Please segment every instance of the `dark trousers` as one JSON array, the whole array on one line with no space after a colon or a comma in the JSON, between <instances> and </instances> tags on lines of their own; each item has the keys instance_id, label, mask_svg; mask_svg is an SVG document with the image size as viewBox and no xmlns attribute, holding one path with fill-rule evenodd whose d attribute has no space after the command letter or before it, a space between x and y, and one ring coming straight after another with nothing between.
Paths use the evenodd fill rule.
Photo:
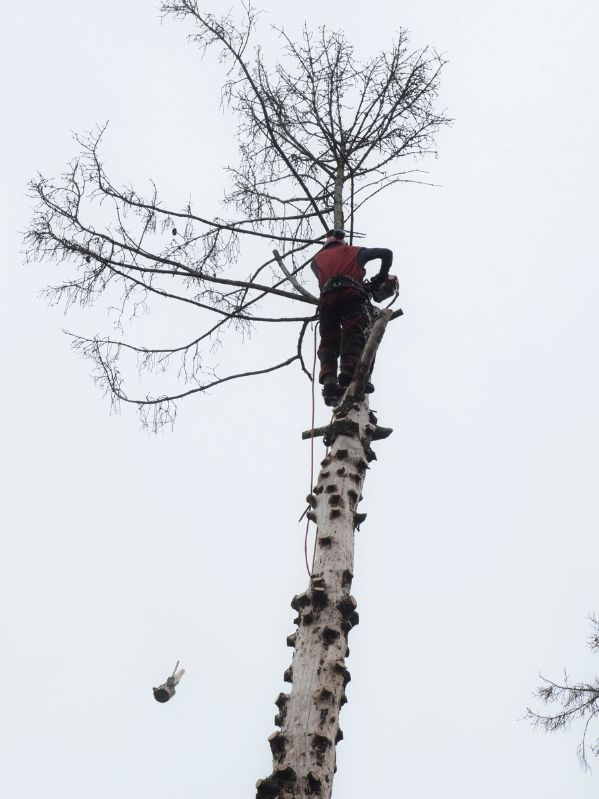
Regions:
<instances>
[{"instance_id":1,"label":"dark trousers","mask_svg":"<svg viewBox=\"0 0 599 799\"><path fill-rule=\"evenodd\" d=\"M337 378L337 362L340 357L340 371L352 376L366 341L366 332L370 321L367 298L364 293L351 287L339 287L321 295L319 308L320 345L318 351L320 366L319 382L324 383L329 378Z\"/></svg>"}]
</instances>

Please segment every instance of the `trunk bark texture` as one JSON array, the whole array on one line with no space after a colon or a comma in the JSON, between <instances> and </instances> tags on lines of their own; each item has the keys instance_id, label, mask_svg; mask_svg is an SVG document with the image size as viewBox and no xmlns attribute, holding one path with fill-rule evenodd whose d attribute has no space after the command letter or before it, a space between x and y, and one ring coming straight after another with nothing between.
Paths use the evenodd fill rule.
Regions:
<instances>
[{"instance_id":1,"label":"trunk bark texture","mask_svg":"<svg viewBox=\"0 0 599 799\"><path fill-rule=\"evenodd\" d=\"M334 203L333 207L334 227L336 229L344 229L343 199L343 189L345 178L344 163L339 163L337 169L334 186Z\"/></svg>"},{"instance_id":2,"label":"trunk bark texture","mask_svg":"<svg viewBox=\"0 0 599 799\"><path fill-rule=\"evenodd\" d=\"M291 606L297 613L297 631L288 637L287 644L294 649L292 662L283 679L292 685L290 694L281 693L275 703L279 709L274 722L281 728L268 738L273 756L273 771L270 776L257 782L257 799L330 799L336 760L335 746L344 737L339 725L339 711L346 701L346 687L351 677L346 665L349 631L358 624L357 602L350 593L354 567L354 534L367 515L358 512L366 470L375 456L369 442L390 434L388 429L378 427L376 418L370 410L363 388L387 323L394 314L383 310L375 321L354 378L342 401L335 410L331 424L324 432L324 439L330 450L322 462L316 486L307 498L310 509L307 515L317 526L316 553L309 589L293 598Z\"/></svg>"}]
</instances>

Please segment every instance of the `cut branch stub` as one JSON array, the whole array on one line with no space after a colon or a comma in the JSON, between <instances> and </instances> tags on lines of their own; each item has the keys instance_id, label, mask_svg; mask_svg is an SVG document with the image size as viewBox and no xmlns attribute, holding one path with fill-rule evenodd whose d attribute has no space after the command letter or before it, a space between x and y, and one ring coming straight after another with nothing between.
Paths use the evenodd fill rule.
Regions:
<instances>
[{"instance_id":1,"label":"cut branch stub","mask_svg":"<svg viewBox=\"0 0 599 799\"><path fill-rule=\"evenodd\" d=\"M365 521L367 517L367 513L355 513L354 516L354 527L359 530L361 525Z\"/></svg>"},{"instance_id":2,"label":"cut branch stub","mask_svg":"<svg viewBox=\"0 0 599 799\"><path fill-rule=\"evenodd\" d=\"M351 675L345 664L343 660L339 660L334 663L334 669L343 676L343 685L344 687L348 684L351 679Z\"/></svg>"},{"instance_id":3,"label":"cut branch stub","mask_svg":"<svg viewBox=\"0 0 599 799\"><path fill-rule=\"evenodd\" d=\"M335 642L339 638L340 634L339 630L329 626L325 626L322 631L322 635L325 645L329 646Z\"/></svg>"},{"instance_id":4,"label":"cut branch stub","mask_svg":"<svg viewBox=\"0 0 599 799\"><path fill-rule=\"evenodd\" d=\"M359 473L363 473L369 468L368 465L367 461L362 458L360 458L356 460L355 465L356 468Z\"/></svg>"},{"instance_id":5,"label":"cut branch stub","mask_svg":"<svg viewBox=\"0 0 599 799\"><path fill-rule=\"evenodd\" d=\"M284 734L279 731L275 731L268 739L273 757L277 759L281 759L284 758L287 738Z\"/></svg>"},{"instance_id":6,"label":"cut branch stub","mask_svg":"<svg viewBox=\"0 0 599 799\"><path fill-rule=\"evenodd\" d=\"M371 435L371 440L375 441L385 439L389 437L393 432L393 428L383 427L376 425Z\"/></svg>"},{"instance_id":7,"label":"cut branch stub","mask_svg":"<svg viewBox=\"0 0 599 799\"><path fill-rule=\"evenodd\" d=\"M265 779L258 780L256 784L256 795L257 799L275 799L275 797L284 795L287 788L293 797L292 791L297 780L297 776L293 768L287 765L281 764L276 767L271 775Z\"/></svg>"},{"instance_id":8,"label":"cut branch stub","mask_svg":"<svg viewBox=\"0 0 599 799\"><path fill-rule=\"evenodd\" d=\"M312 772L309 772L306 778L306 790L308 794L319 794L322 788L322 784L320 779L317 775Z\"/></svg>"},{"instance_id":9,"label":"cut branch stub","mask_svg":"<svg viewBox=\"0 0 599 799\"><path fill-rule=\"evenodd\" d=\"M289 701L289 694L281 692L275 701L275 704L281 712L286 707Z\"/></svg>"},{"instance_id":10,"label":"cut branch stub","mask_svg":"<svg viewBox=\"0 0 599 799\"><path fill-rule=\"evenodd\" d=\"M334 694L332 690L327 686L323 686L318 692L317 690L315 697L317 701L325 702L330 703L333 698L334 698Z\"/></svg>"},{"instance_id":11,"label":"cut branch stub","mask_svg":"<svg viewBox=\"0 0 599 799\"><path fill-rule=\"evenodd\" d=\"M300 611L311 604L311 600L309 592L303 592L300 594L295 595L291 601L291 608L299 612Z\"/></svg>"},{"instance_id":12,"label":"cut branch stub","mask_svg":"<svg viewBox=\"0 0 599 799\"><path fill-rule=\"evenodd\" d=\"M348 596L344 597L338 602L337 606L342 615L343 618L347 618L356 610L357 606L357 601L353 595Z\"/></svg>"}]
</instances>

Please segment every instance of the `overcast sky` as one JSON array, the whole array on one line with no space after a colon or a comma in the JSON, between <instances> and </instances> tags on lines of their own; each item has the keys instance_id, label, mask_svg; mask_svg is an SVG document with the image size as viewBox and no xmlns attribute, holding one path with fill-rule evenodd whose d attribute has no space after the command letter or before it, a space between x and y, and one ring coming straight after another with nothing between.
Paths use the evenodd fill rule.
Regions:
<instances>
[{"instance_id":1,"label":"overcast sky","mask_svg":"<svg viewBox=\"0 0 599 799\"><path fill-rule=\"evenodd\" d=\"M439 157L426 165L437 188L402 185L359 218L368 244L394 249L405 316L390 327L377 364L373 406L394 435L376 447L379 460L368 474L363 507L369 518L357 536L355 583L361 622L351 637L349 704L343 709L334 794L338 799L384 796L417 799L553 799L597 797L599 762L592 775L581 773L576 760L577 732L546 737L520 720L542 673L558 678L564 666L575 680L599 673L599 660L585 650L589 613L599 610L597 589L599 397L597 365L599 275L596 254L598 6L594 0L428 0L359 4L310 0L287 7L265 0L263 25L283 24L292 35L306 24L341 27L364 57L388 46L399 26L411 29L414 46L433 45L448 57L440 103L456 121L438 137ZM268 738L290 656L284 638L293 630L290 598L306 587L302 525L296 524L309 486L309 448L299 437L310 421L310 389L298 369L214 390L183 403L174 431L154 436L142 431L133 410L116 417L91 381L88 365L71 352L61 328L94 332L97 316L66 318L37 297L50 273L43 265L22 267L20 236L31 214L24 186L37 170L56 175L77 151L70 135L110 119L104 162L121 183L155 179L175 206L192 196L204 214L219 213L227 163L235 163L234 128L217 107L222 71L187 44L183 26L160 22L156 3L135 0L31 2L6 5L0 30L2 81L2 280L0 320L3 348L0 608L2 705L0 790L7 799L252 798L254 782L272 770ZM187 671L173 702L155 704L150 688L165 679L178 658ZM271 346L262 338L242 345L266 350ZM220 0L209 11L229 8Z\"/></svg>"}]
</instances>

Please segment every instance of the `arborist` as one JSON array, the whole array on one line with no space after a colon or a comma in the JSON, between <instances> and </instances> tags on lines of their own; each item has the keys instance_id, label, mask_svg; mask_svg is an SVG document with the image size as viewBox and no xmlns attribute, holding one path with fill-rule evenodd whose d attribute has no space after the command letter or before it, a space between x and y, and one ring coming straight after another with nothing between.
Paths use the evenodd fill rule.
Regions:
<instances>
[{"instance_id":1,"label":"arborist","mask_svg":"<svg viewBox=\"0 0 599 799\"><path fill-rule=\"evenodd\" d=\"M375 291L389 281L389 272L393 259L392 251L388 249L351 246L345 243L345 234L343 230L336 229L328 232L324 245L311 261L311 268L318 280L320 291L319 310L320 342L318 353L320 364L319 382L323 385L322 394L327 405L335 405L351 381L356 366L366 342L366 332L370 322L370 299L367 289ZM364 279L366 274L365 265L376 258L381 260L380 271L365 286ZM373 383L366 382L365 393L374 391ZM397 278L392 278L393 286L397 287ZM339 358L340 362L339 376L337 372Z\"/></svg>"}]
</instances>

